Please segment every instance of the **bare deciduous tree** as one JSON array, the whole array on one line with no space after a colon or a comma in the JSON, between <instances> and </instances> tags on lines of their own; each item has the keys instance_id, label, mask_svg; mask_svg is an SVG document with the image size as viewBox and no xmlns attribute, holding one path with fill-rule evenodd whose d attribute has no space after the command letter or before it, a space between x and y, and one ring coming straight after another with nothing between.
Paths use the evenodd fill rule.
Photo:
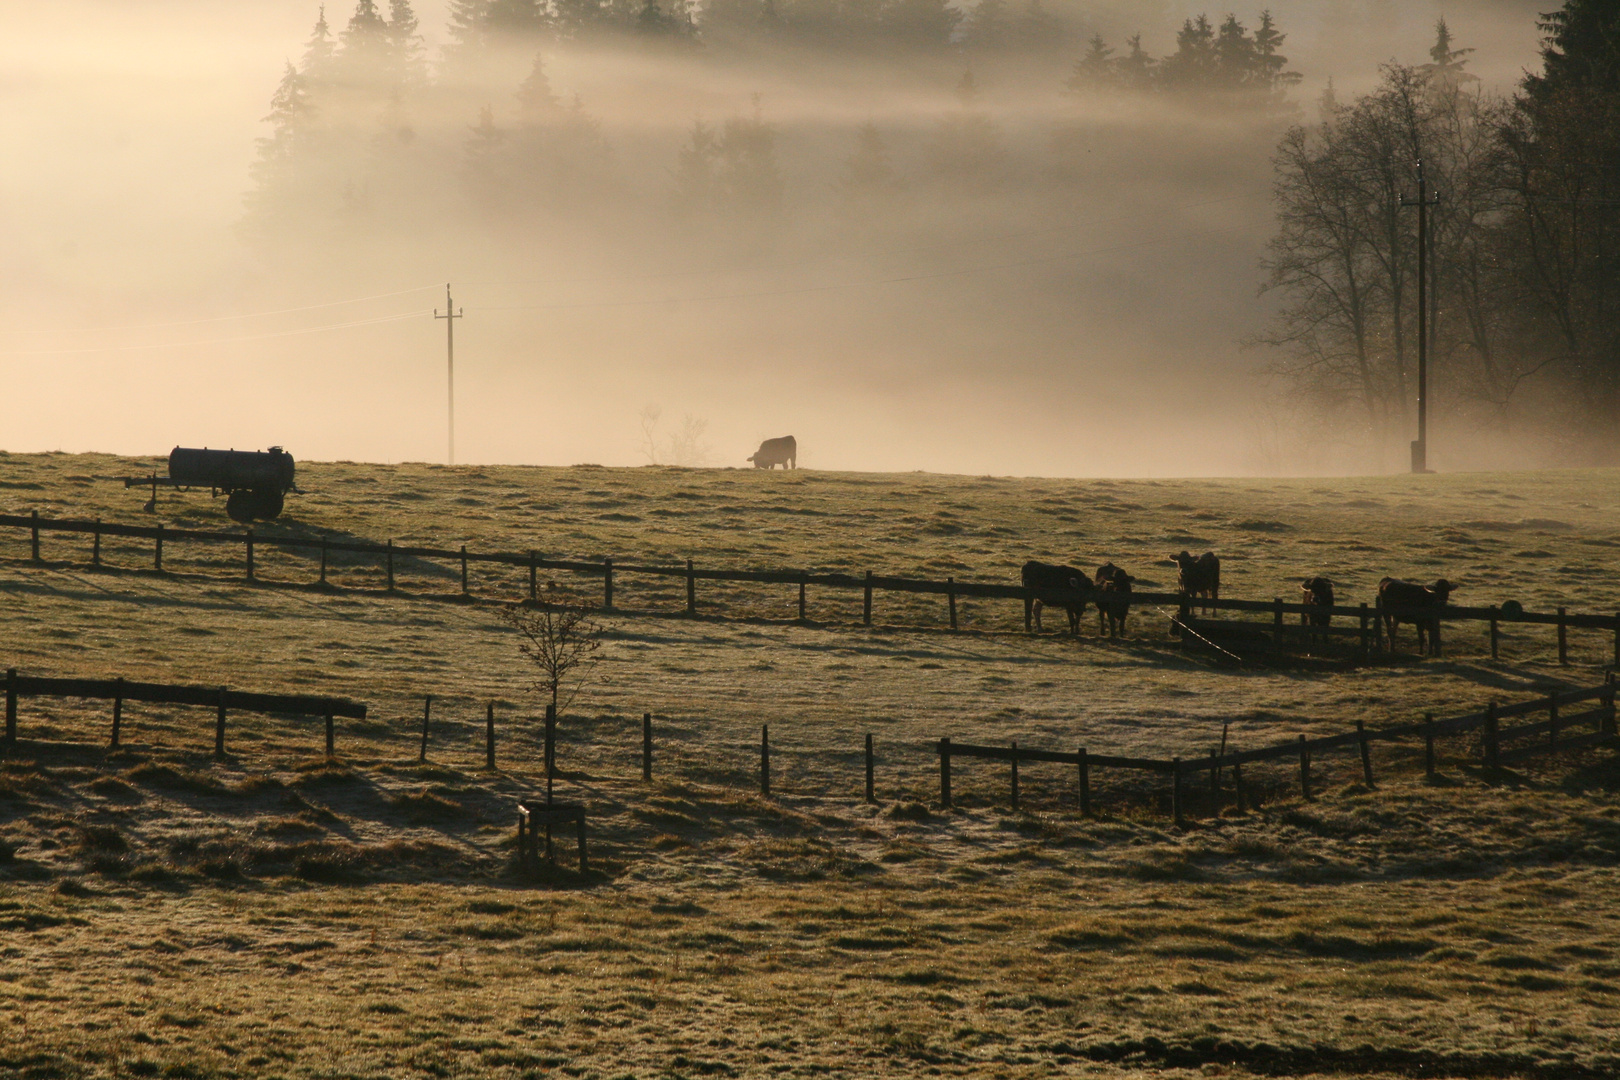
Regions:
<instances>
[{"instance_id":1,"label":"bare deciduous tree","mask_svg":"<svg viewBox=\"0 0 1620 1080\"><path fill-rule=\"evenodd\" d=\"M535 666L538 676L532 687L548 698L556 712L565 709L588 684L599 658L601 627L588 604L564 592L554 582L548 583L536 607L511 604L502 611L503 620L520 634L519 651Z\"/></svg>"}]
</instances>

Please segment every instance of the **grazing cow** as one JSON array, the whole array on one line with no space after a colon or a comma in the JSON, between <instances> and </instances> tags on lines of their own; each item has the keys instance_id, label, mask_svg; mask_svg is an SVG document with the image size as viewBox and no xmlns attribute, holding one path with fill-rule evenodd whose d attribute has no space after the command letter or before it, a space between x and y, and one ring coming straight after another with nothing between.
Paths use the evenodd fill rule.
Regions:
<instances>
[{"instance_id":1,"label":"grazing cow","mask_svg":"<svg viewBox=\"0 0 1620 1080\"><path fill-rule=\"evenodd\" d=\"M1171 558L1179 568L1178 591L1190 599L1201 596L1213 600L1218 600L1220 583L1220 560L1212 551L1196 558L1184 550Z\"/></svg>"},{"instance_id":2,"label":"grazing cow","mask_svg":"<svg viewBox=\"0 0 1620 1080\"><path fill-rule=\"evenodd\" d=\"M1419 655L1440 656L1439 618L1419 612L1414 614L1410 609L1433 609L1437 612L1447 604L1454 586L1445 579L1439 579L1431 586L1385 577L1378 584L1378 596L1383 610L1390 650L1394 653L1397 626L1402 622L1411 622L1416 630ZM1409 610L1399 615L1391 613L1391 608Z\"/></svg>"},{"instance_id":3,"label":"grazing cow","mask_svg":"<svg viewBox=\"0 0 1620 1080\"><path fill-rule=\"evenodd\" d=\"M758 469L768 469L781 464L785 469L796 468L796 439L791 436L769 439L762 442L756 453L747 459Z\"/></svg>"},{"instance_id":4,"label":"grazing cow","mask_svg":"<svg viewBox=\"0 0 1620 1080\"><path fill-rule=\"evenodd\" d=\"M1110 562L1103 565L1096 573L1094 581L1099 594L1096 601L1099 612L1099 636L1106 630L1109 637L1123 637L1130 606L1130 598L1135 578Z\"/></svg>"},{"instance_id":5,"label":"grazing cow","mask_svg":"<svg viewBox=\"0 0 1620 1080\"><path fill-rule=\"evenodd\" d=\"M1078 636L1081 616L1086 605L1086 596L1090 594L1089 581L1083 572L1068 566L1047 564L1032 560L1023 565L1020 577L1024 588L1034 593L1033 604L1034 627L1038 633L1041 629L1041 614L1044 603L1064 607L1067 611L1071 635ZM1073 600L1056 594L1067 592L1082 594L1077 605Z\"/></svg>"},{"instance_id":6,"label":"grazing cow","mask_svg":"<svg viewBox=\"0 0 1620 1080\"><path fill-rule=\"evenodd\" d=\"M1302 603L1307 606L1330 609L1335 601L1332 581L1324 577L1306 578L1301 587ZM1301 625L1320 628L1328 627L1331 622L1331 616L1327 611L1301 613ZM1312 634L1312 639L1326 636Z\"/></svg>"}]
</instances>

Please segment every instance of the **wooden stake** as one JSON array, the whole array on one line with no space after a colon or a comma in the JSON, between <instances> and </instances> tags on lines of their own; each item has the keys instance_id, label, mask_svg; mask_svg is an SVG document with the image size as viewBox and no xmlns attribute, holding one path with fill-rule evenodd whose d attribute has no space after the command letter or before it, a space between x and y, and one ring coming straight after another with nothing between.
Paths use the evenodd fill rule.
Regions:
<instances>
[{"instance_id":1,"label":"wooden stake","mask_svg":"<svg viewBox=\"0 0 1620 1080\"><path fill-rule=\"evenodd\" d=\"M1089 787L1089 766L1087 750L1085 747L1080 747L1078 753L1079 808L1082 816L1091 816L1091 803Z\"/></svg>"},{"instance_id":2,"label":"wooden stake","mask_svg":"<svg viewBox=\"0 0 1620 1080\"><path fill-rule=\"evenodd\" d=\"M941 793L941 807L949 809L952 804L951 777L951 741L949 737L944 737L939 742L940 785Z\"/></svg>"},{"instance_id":3,"label":"wooden stake","mask_svg":"<svg viewBox=\"0 0 1620 1080\"><path fill-rule=\"evenodd\" d=\"M227 712L227 687L221 686L218 691L218 705L215 732L215 742L214 753L216 758L223 758L225 754L225 735Z\"/></svg>"},{"instance_id":4,"label":"wooden stake","mask_svg":"<svg viewBox=\"0 0 1620 1080\"><path fill-rule=\"evenodd\" d=\"M687 562L686 588L687 594L687 616L695 616L697 612L696 606L694 562L690 558Z\"/></svg>"},{"instance_id":5,"label":"wooden stake","mask_svg":"<svg viewBox=\"0 0 1620 1080\"><path fill-rule=\"evenodd\" d=\"M1370 743L1362 720L1357 720L1356 727L1364 775L1364 780L1368 788L1374 787L1374 782L1372 766L1370 758Z\"/></svg>"},{"instance_id":6,"label":"wooden stake","mask_svg":"<svg viewBox=\"0 0 1620 1080\"><path fill-rule=\"evenodd\" d=\"M874 737L869 732L865 737L865 798L868 803L875 802L875 778Z\"/></svg>"},{"instance_id":7,"label":"wooden stake","mask_svg":"<svg viewBox=\"0 0 1620 1080\"><path fill-rule=\"evenodd\" d=\"M431 704L434 696L429 694L424 696L424 705L419 757L419 762L425 763L427 759L427 753L430 729Z\"/></svg>"},{"instance_id":8,"label":"wooden stake","mask_svg":"<svg viewBox=\"0 0 1620 1080\"><path fill-rule=\"evenodd\" d=\"M760 777L761 795L770 796L770 752L768 730L768 723L762 726L760 750Z\"/></svg>"},{"instance_id":9,"label":"wooden stake","mask_svg":"<svg viewBox=\"0 0 1620 1080\"><path fill-rule=\"evenodd\" d=\"M1310 772L1309 753L1305 736L1301 734L1298 738L1299 748L1299 761L1300 779L1303 798L1308 801L1312 799L1310 783Z\"/></svg>"},{"instance_id":10,"label":"wooden stake","mask_svg":"<svg viewBox=\"0 0 1620 1080\"><path fill-rule=\"evenodd\" d=\"M652 779L652 758L653 752L652 715L649 711L643 715L642 738L642 778L649 783Z\"/></svg>"},{"instance_id":11,"label":"wooden stake","mask_svg":"<svg viewBox=\"0 0 1620 1080\"><path fill-rule=\"evenodd\" d=\"M957 604L956 593L954 585L954 577L948 577L947 582L947 591L949 611L949 621L950 629L954 631L958 630Z\"/></svg>"},{"instance_id":12,"label":"wooden stake","mask_svg":"<svg viewBox=\"0 0 1620 1080\"><path fill-rule=\"evenodd\" d=\"M1017 754L1018 745L1015 739L1011 745L1013 755L1011 759L1011 808L1016 811L1019 807L1019 760Z\"/></svg>"},{"instance_id":13,"label":"wooden stake","mask_svg":"<svg viewBox=\"0 0 1620 1080\"><path fill-rule=\"evenodd\" d=\"M486 767L491 770L496 769L496 740L495 717L495 703L491 701L487 704L486 719Z\"/></svg>"}]
</instances>

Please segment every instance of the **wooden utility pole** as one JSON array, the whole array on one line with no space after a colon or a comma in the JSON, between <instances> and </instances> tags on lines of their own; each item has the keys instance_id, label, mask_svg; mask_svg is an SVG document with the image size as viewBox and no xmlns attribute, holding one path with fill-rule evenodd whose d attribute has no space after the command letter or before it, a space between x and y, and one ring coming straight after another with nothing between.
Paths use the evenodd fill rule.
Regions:
<instances>
[{"instance_id":1,"label":"wooden utility pole","mask_svg":"<svg viewBox=\"0 0 1620 1080\"><path fill-rule=\"evenodd\" d=\"M1416 473L1432 472L1427 466L1428 347L1429 341L1429 272L1428 268L1429 224L1428 208L1439 203L1438 191L1431 193L1425 182L1422 158L1415 163L1419 193L1417 200L1409 200L1403 196L1400 201L1401 206L1416 206L1418 211L1417 283L1418 287L1418 437L1411 445L1411 472Z\"/></svg>"},{"instance_id":2,"label":"wooden utility pole","mask_svg":"<svg viewBox=\"0 0 1620 1080\"><path fill-rule=\"evenodd\" d=\"M447 363L448 385L448 464L453 465L455 460L454 453L454 345L453 326L456 319L464 317L464 309L458 310L454 307L451 295L451 286L447 282L446 287L447 304L445 313L441 314L435 309L434 318L447 320Z\"/></svg>"}]
</instances>

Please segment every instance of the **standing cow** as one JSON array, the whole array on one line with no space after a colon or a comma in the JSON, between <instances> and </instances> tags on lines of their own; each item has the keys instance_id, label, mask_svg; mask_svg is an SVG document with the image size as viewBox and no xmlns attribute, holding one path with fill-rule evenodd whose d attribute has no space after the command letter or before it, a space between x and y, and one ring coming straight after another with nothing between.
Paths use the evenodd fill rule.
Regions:
<instances>
[{"instance_id":1,"label":"standing cow","mask_svg":"<svg viewBox=\"0 0 1620 1080\"><path fill-rule=\"evenodd\" d=\"M781 464L785 469L796 468L796 440L792 435L783 437L764 440L754 455L750 456L747 460L753 463L756 469L768 469Z\"/></svg>"},{"instance_id":2,"label":"standing cow","mask_svg":"<svg viewBox=\"0 0 1620 1080\"><path fill-rule=\"evenodd\" d=\"M1099 637L1106 630L1108 637L1123 637L1130 606L1130 599L1134 577L1110 562L1100 567L1095 576L1094 582L1098 592L1096 602L1099 613Z\"/></svg>"},{"instance_id":3,"label":"standing cow","mask_svg":"<svg viewBox=\"0 0 1620 1080\"><path fill-rule=\"evenodd\" d=\"M1411 622L1416 630L1419 655L1440 656L1440 636L1438 612L1446 606L1454 586L1445 579L1439 579L1431 586L1385 577L1379 581L1378 594L1387 630L1390 652L1395 652L1396 631L1400 622ZM1400 613L1391 612L1392 607Z\"/></svg>"},{"instance_id":4,"label":"standing cow","mask_svg":"<svg viewBox=\"0 0 1620 1080\"><path fill-rule=\"evenodd\" d=\"M1072 567L1038 562L1031 560L1021 568L1022 586L1033 595L1031 603L1035 631L1041 632L1041 615L1044 604L1064 607L1067 611L1071 635L1079 636L1080 620L1090 591L1090 583L1084 573Z\"/></svg>"},{"instance_id":5,"label":"standing cow","mask_svg":"<svg viewBox=\"0 0 1620 1080\"><path fill-rule=\"evenodd\" d=\"M1302 605L1324 609L1319 612L1314 611L1301 614L1301 625L1316 628L1327 628L1331 623L1331 609L1335 602L1333 583L1327 578L1319 576L1305 579L1301 587ZM1326 635L1309 634L1311 640L1325 639Z\"/></svg>"},{"instance_id":6,"label":"standing cow","mask_svg":"<svg viewBox=\"0 0 1620 1080\"><path fill-rule=\"evenodd\" d=\"M1170 557L1177 565L1179 570L1178 591L1190 600L1195 597L1204 597L1211 601L1218 600L1220 584L1220 559L1212 552L1207 552L1203 555L1195 558L1188 551L1184 550L1178 554ZM1204 610L1210 610L1206 603Z\"/></svg>"}]
</instances>

